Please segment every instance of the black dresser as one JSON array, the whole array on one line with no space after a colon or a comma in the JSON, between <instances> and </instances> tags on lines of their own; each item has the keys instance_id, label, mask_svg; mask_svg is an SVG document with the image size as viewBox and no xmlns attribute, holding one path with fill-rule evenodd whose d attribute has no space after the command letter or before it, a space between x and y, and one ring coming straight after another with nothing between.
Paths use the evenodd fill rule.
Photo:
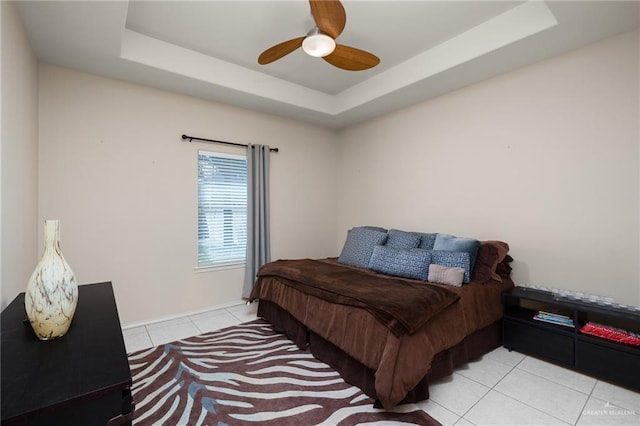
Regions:
<instances>
[{"instance_id":1,"label":"black dresser","mask_svg":"<svg viewBox=\"0 0 640 426\"><path fill-rule=\"evenodd\" d=\"M63 337L50 341L39 341L27 320L24 305L24 293L19 294L1 314L1 413L2 425L112 425L132 424L133 408L131 393L132 380L112 286L110 282L79 286L78 302L74 318L68 333Z\"/></svg>"}]
</instances>

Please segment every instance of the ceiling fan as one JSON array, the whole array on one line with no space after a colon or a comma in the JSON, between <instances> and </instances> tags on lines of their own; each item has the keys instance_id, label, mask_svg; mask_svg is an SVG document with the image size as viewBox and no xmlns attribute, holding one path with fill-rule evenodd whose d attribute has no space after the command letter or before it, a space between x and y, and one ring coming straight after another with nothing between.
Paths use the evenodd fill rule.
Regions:
<instances>
[{"instance_id":1,"label":"ceiling fan","mask_svg":"<svg viewBox=\"0 0 640 426\"><path fill-rule=\"evenodd\" d=\"M300 47L308 54L315 57L321 57L330 64L342 69L352 71L366 70L377 65L381 61L378 57L366 51L336 43L335 39L342 33L346 23L346 12L339 0L309 0L311 11L316 26L305 36L292 39L273 46L261 53L258 59L258 64L265 65L282 58Z\"/></svg>"}]
</instances>

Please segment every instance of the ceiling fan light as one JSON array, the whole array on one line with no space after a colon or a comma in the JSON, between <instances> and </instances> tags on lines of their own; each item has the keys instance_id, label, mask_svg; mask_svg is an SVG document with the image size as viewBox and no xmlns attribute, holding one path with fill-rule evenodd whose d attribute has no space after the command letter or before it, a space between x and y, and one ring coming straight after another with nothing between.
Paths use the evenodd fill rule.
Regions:
<instances>
[{"instance_id":1,"label":"ceiling fan light","mask_svg":"<svg viewBox=\"0 0 640 426\"><path fill-rule=\"evenodd\" d=\"M334 39L327 35L319 32L314 34L309 35L303 40L302 45L303 50L309 55L315 57L324 57L332 53L336 46Z\"/></svg>"}]
</instances>

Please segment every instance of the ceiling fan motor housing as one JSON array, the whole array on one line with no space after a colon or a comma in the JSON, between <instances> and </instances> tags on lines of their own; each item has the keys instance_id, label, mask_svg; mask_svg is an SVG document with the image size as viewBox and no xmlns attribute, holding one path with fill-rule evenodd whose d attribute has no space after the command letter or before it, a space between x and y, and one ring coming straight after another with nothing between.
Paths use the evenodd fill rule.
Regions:
<instances>
[{"instance_id":1,"label":"ceiling fan motor housing","mask_svg":"<svg viewBox=\"0 0 640 426\"><path fill-rule=\"evenodd\" d=\"M335 50L336 44L334 39L320 30L315 26L307 35L302 43L302 47L305 52L311 56L316 57L324 57L330 54Z\"/></svg>"}]
</instances>

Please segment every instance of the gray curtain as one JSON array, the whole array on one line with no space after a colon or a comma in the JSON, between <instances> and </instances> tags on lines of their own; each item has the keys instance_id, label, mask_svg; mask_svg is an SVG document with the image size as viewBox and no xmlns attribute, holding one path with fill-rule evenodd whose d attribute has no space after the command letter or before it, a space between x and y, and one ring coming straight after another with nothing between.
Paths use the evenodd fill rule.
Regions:
<instances>
[{"instance_id":1,"label":"gray curtain","mask_svg":"<svg viewBox=\"0 0 640 426\"><path fill-rule=\"evenodd\" d=\"M257 271L264 264L270 261L269 201L269 161L270 147L265 145L255 145L249 144L247 150L247 186L248 190L247 205L247 250L245 276L242 297L248 298L254 286Z\"/></svg>"}]
</instances>

